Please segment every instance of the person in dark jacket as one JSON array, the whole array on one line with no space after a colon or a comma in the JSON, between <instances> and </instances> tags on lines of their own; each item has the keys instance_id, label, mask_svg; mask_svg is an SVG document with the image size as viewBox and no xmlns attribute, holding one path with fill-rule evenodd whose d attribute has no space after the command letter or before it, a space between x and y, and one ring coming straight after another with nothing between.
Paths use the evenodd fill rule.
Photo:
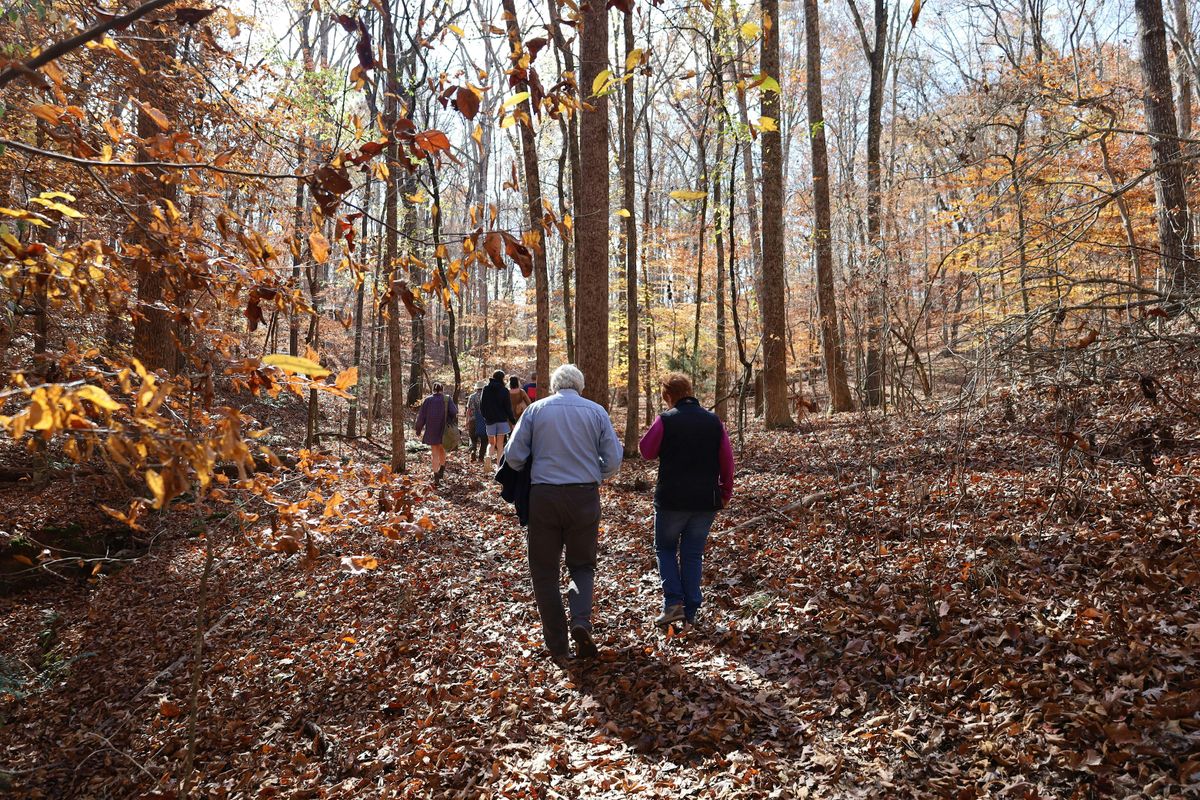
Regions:
<instances>
[{"instance_id":1,"label":"person in dark jacket","mask_svg":"<svg viewBox=\"0 0 1200 800\"><path fill-rule=\"evenodd\" d=\"M487 444L485 424L479 408L483 389L487 384L483 380L475 384L473 393L469 396L466 406L466 417L470 442L470 456L472 462L483 462Z\"/></svg>"},{"instance_id":2,"label":"person in dark jacket","mask_svg":"<svg viewBox=\"0 0 1200 800\"><path fill-rule=\"evenodd\" d=\"M498 467L500 455L504 447L505 438L517 421L512 405L509 391L505 383L505 373L501 370L496 370L488 384L483 391L480 402L480 409L485 421L485 432L490 443L493 467Z\"/></svg>"},{"instance_id":3,"label":"person in dark jacket","mask_svg":"<svg viewBox=\"0 0 1200 800\"><path fill-rule=\"evenodd\" d=\"M690 379L675 372L662 382L662 400L670 408L659 416L640 441L639 450L644 459L660 459L659 472L654 496L655 518L655 546L663 594L663 611L655 622L662 628L681 621L691 626L702 601L701 588L703 552L716 512L726 507L732 497L734 464L732 450L725 427L716 415L702 407L693 395Z\"/></svg>"},{"instance_id":4,"label":"person in dark jacket","mask_svg":"<svg viewBox=\"0 0 1200 800\"><path fill-rule=\"evenodd\" d=\"M443 438L447 425L455 423L457 416L457 408L451 399L445 394L441 383L433 383L433 393L421 404L414 426L414 432L430 447L434 483L437 484L443 477L447 456L443 443Z\"/></svg>"}]
</instances>

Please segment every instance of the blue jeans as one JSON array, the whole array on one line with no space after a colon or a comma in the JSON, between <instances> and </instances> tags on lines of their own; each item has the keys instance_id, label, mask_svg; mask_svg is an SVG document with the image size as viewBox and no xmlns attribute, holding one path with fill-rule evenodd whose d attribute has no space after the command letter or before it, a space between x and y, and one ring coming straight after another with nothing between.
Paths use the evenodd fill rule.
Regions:
<instances>
[{"instance_id":1,"label":"blue jeans","mask_svg":"<svg viewBox=\"0 0 1200 800\"><path fill-rule=\"evenodd\" d=\"M686 619L693 622L702 600L700 586L701 582L703 554L707 538L716 515L715 511L698 512L655 509L655 546L664 599L664 610L675 605L683 605Z\"/></svg>"}]
</instances>

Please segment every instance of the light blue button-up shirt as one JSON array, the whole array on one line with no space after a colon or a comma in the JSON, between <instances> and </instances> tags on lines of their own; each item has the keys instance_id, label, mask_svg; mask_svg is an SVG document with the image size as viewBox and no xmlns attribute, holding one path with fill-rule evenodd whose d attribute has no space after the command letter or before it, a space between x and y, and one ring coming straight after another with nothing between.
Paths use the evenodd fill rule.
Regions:
<instances>
[{"instance_id":1,"label":"light blue button-up shirt","mask_svg":"<svg viewBox=\"0 0 1200 800\"><path fill-rule=\"evenodd\" d=\"M505 459L512 468L520 470L532 455L533 461L531 479L533 484L556 484L597 483L619 470L623 456L623 450L607 413L599 404L582 397L574 389L562 389L557 393L530 405L521 416L505 450Z\"/></svg>"}]
</instances>

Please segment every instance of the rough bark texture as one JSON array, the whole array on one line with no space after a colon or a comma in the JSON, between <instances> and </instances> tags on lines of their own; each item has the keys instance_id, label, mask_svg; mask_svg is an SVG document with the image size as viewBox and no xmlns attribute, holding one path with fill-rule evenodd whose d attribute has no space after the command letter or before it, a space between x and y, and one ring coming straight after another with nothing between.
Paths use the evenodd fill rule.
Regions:
<instances>
[{"instance_id":1,"label":"rough bark texture","mask_svg":"<svg viewBox=\"0 0 1200 800\"><path fill-rule=\"evenodd\" d=\"M787 387L786 298L783 214L783 156L781 136L778 130L761 132L763 173L762 180L762 271L760 304L763 336L763 375L765 386L765 423L768 428L789 427L794 424L790 416ZM781 31L778 0L764 0L762 5L765 22L761 54L761 72L781 82L779 37ZM762 96L762 115L776 120L780 119L781 106L779 93L763 91ZM826 192L826 213L828 213L828 196Z\"/></svg>"},{"instance_id":2,"label":"rough bark texture","mask_svg":"<svg viewBox=\"0 0 1200 800\"><path fill-rule=\"evenodd\" d=\"M550 313L548 276L544 230L541 223L543 215L542 194L535 136L532 125L534 112L531 101L528 97L519 105L528 120L519 124L525 183L528 223L530 230L539 236L540 242L533 254L533 273L535 286L536 322L536 382L539 388L549 386L549 319ZM520 28L516 18L515 0L502 0L511 50L510 57L514 69L534 69L522 44ZM520 92L528 90L528 81L520 80L515 88Z\"/></svg>"},{"instance_id":3,"label":"rough bark texture","mask_svg":"<svg viewBox=\"0 0 1200 800\"><path fill-rule=\"evenodd\" d=\"M1186 196L1171 81L1161 0L1135 0L1134 5L1138 23L1146 119L1153 157L1158 218L1159 247L1168 298L1175 301L1194 292L1200 282L1200 273L1195 256Z\"/></svg>"},{"instance_id":4,"label":"rough bark texture","mask_svg":"<svg viewBox=\"0 0 1200 800\"><path fill-rule=\"evenodd\" d=\"M819 312L821 320L822 344L831 408L835 412L851 411L854 405L848 387L837 321L836 298L834 288L829 172L821 87L821 54L819 12L816 0L805 0L807 102L813 181L815 223L813 244L817 271ZM769 423L772 407L770 379L767 381L767 414ZM764 230L769 223L764 194ZM768 264L772 258L764 245L764 258Z\"/></svg>"},{"instance_id":5,"label":"rough bark texture","mask_svg":"<svg viewBox=\"0 0 1200 800\"><path fill-rule=\"evenodd\" d=\"M164 369L174 374L179 368L178 330L168 306L176 303L168 279L167 261L175 256L161 224L151 215L164 199L175 200L178 194L176 184L162 180L164 173L158 169L150 169L134 178L143 201L142 212L145 216L139 241L145 252L136 259L137 283L133 323L134 333L133 352L148 370ZM171 45L147 40L139 53L140 61L158 80L147 79L139 85L146 104L161 109L172 119L176 116L167 95L169 84L164 73L173 59ZM148 142L164 134L142 108L137 113L137 134L142 141ZM150 160L149 153L144 144L138 146L137 154L138 160Z\"/></svg>"},{"instance_id":6,"label":"rough bark texture","mask_svg":"<svg viewBox=\"0 0 1200 800\"><path fill-rule=\"evenodd\" d=\"M635 196L635 157L634 80L625 81L623 92L623 135L622 170L624 205L629 214L624 219L625 237L626 296L628 333L627 348L628 368L626 389L627 409L623 446L627 457L636 456L639 429L638 420L639 396L639 315L637 291L638 243ZM631 14L625 14L623 19L626 60L635 48Z\"/></svg>"},{"instance_id":7,"label":"rough bark texture","mask_svg":"<svg viewBox=\"0 0 1200 800\"><path fill-rule=\"evenodd\" d=\"M607 408L609 403L609 329L609 170L608 147L608 99L602 96L592 96L591 91L596 76L606 68L609 39L606 9L602 3L592 3L582 17L580 92L593 109L581 112L579 121L581 169L589 178L578 187L578 214L575 223L576 253L576 360L585 377L584 395Z\"/></svg>"}]
</instances>

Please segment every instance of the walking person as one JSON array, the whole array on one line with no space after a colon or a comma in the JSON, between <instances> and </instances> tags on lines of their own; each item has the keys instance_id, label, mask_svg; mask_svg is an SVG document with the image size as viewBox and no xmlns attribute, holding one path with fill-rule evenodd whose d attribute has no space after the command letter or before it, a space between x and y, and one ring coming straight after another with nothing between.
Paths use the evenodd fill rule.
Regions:
<instances>
[{"instance_id":1,"label":"walking person","mask_svg":"<svg viewBox=\"0 0 1200 800\"><path fill-rule=\"evenodd\" d=\"M556 369L551 378L551 395L528 407L517 424L504 455L507 465L519 471L532 459L527 540L530 575L547 651L559 666L565 666L569 657L568 620L563 607L560 574L564 556L570 579L568 602L570 611L569 630L578 657L589 658L597 656L591 621L600 514L599 483L618 471L624 454L605 408L580 396L585 378L576 366L568 363Z\"/></svg>"},{"instance_id":2,"label":"walking person","mask_svg":"<svg viewBox=\"0 0 1200 800\"><path fill-rule=\"evenodd\" d=\"M457 420L457 409L454 403L443 391L443 384L436 382L433 385L433 393L423 401L414 424L414 430L424 443L430 446L433 481L436 486L443 476L447 460L447 456L443 442L446 427Z\"/></svg>"},{"instance_id":3,"label":"walking person","mask_svg":"<svg viewBox=\"0 0 1200 800\"><path fill-rule=\"evenodd\" d=\"M521 386L519 378L514 375L509 378L509 394L515 417L519 420L525 409L533 402L530 396Z\"/></svg>"},{"instance_id":4,"label":"walking person","mask_svg":"<svg viewBox=\"0 0 1200 800\"><path fill-rule=\"evenodd\" d=\"M470 443L470 458L472 462L483 462L487 444L487 438L483 418L480 412L480 403L483 389L487 383L483 381L479 381L474 386L474 390L468 398L466 405L466 421Z\"/></svg>"},{"instance_id":5,"label":"walking person","mask_svg":"<svg viewBox=\"0 0 1200 800\"><path fill-rule=\"evenodd\" d=\"M485 421L485 432L491 447L492 466L497 468L504 445L505 436L509 434L516 422L516 416L512 407L510 394L504 383L505 373L501 370L496 370L482 392L480 403L480 409Z\"/></svg>"},{"instance_id":6,"label":"walking person","mask_svg":"<svg viewBox=\"0 0 1200 800\"><path fill-rule=\"evenodd\" d=\"M663 595L663 612L655 621L661 628L680 622L692 626L702 601L701 586L703 555L707 538L717 511L726 507L732 497L734 465L732 450L726 429L718 417L702 407L693 394L691 382L684 374L672 373L662 381L662 400L669 408L659 416L640 440L639 449L644 459L659 459L659 469L654 498L654 540Z\"/></svg>"}]
</instances>

